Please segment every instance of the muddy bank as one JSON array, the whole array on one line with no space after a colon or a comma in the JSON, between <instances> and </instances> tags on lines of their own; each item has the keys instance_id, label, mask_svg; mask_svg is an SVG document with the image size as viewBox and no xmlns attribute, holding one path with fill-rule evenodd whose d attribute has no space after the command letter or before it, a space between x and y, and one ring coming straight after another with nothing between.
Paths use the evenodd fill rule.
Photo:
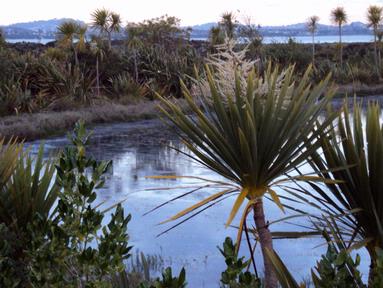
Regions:
<instances>
[{"instance_id":1,"label":"muddy bank","mask_svg":"<svg viewBox=\"0 0 383 288\"><path fill-rule=\"evenodd\" d=\"M76 122L81 119L89 126L93 124L121 122L128 122L143 119L150 119L158 117L159 113L157 107L158 101L148 101L132 105L109 104L105 104L101 106L94 106L72 111L52 112L29 114L24 114L16 116L11 116L0 118L0 136L5 138L16 137L27 141L41 138L45 138L60 135L69 130L71 130Z\"/></svg>"},{"instance_id":2,"label":"muddy bank","mask_svg":"<svg viewBox=\"0 0 383 288\"><path fill-rule=\"evenodd\" d=\"M335 97L338 98L344 98L345 96L352 97L356 95L359 97L373 96L378 95L383 95L383 84L369 85L359 83L355 83L355 84L342 85L338 85L336 86L337 90Z\"/></svg>"},{"instance_id":3,"label":"muddy bank","mask_svg":"<svg viewBox=\"0 0 383 288\"><path fill-rule=\"evenodd\" d=\"M106 104L99 106L94 106L71 111L52 112L29 114L25 114L0 118L0 137L4 137L8 139L12 137L16 137L21 140L30 141L37 139L48 138L62 135L71 130L76 122L80 119L84 121L89 128L97 124L106 124L107 129L113 129L111 123L130 122L148 119L158 119L161 113L158 109L159 101L146 101L134 105ZM354 92L358 87L344 86L339 88L336 97L333 101L335 108L340 108L343 103L346 95L348 97L350 106L353 104L354 95L358 95L357 99L365 104L369 101L377 101L383 105L383 85L372 87L359 86L358 92ZM150 125L146 128L145 124L141 124L136 136L143 138L148 134L146 130L151 128L153 135L158 135L159 139L168 136L161 121L159 119L154 126ZM183 101L179 100L177 105L184 105ZM379 91L379 93L372 94L375 91ZM359 91L367 91L364 93ZM141 132L145 129L145 133Z\"/></svg>"}]
</instances>

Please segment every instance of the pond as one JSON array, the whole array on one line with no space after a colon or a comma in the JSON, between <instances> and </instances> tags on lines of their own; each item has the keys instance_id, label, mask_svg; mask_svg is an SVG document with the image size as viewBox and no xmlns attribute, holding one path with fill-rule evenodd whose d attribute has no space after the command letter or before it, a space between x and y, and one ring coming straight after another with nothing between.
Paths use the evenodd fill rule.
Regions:
<instances>
[{"instance_id":1,"label":"pond","mask_svg":"<svg viewBox=\"0 0 383 288\"><path fill-rule=\"evenodd\" d=\"M176 274L185 266L187 273L188 287L219 287L220 273L225 270L224 260L217 247L222 245L226 236L236 238L236 228L225 228L224 224L227 218L233 203L233 197L223 201L161 236L156 236L175 223L159 225L157 224L214 192L207 189L198 191L175 201L145 216L143 214L155 207L191 189L176 187L196 185L196 180L190 179L162 180L145 178L146 176L161 175L190 175L213 179L220 179L217 175L170 147L176 147L182 151L187 152L175 135L168 130L159 120L146 120L133 123L124 123L98 126L94 128L94 134L88 150L89 154L100 160L113 160L113 168L108 177L105 188L98 192L100 201L105 201L104 208L123 200L125 211L132 214L132 219L129 225L130 243L137 249L149 255L159 255L164 261L164 266L171 266ZM323 240L319 238L307 238L296 240L275 240L275 249L298 280L307 279L311 269L326 250ZM65 137L44 140L46 155L52 155L68 143ZM265 201L267 220L272 221L288 216L280 211L275 204ZM302 229L288 223L279 223L271 226L271 231L296 231ZM368 258L363 250L359 252L362 256L362 272L367 277ZM256 255L257 266L262 268L262 258L258 248ZM40 141L28 143L34 153L37 149ZM297 219L294 223L305 223L305 219ZM242 251L246 252L245 241ZM239 223L237 218L233 223Z\"/></svg>"}]
</instances>

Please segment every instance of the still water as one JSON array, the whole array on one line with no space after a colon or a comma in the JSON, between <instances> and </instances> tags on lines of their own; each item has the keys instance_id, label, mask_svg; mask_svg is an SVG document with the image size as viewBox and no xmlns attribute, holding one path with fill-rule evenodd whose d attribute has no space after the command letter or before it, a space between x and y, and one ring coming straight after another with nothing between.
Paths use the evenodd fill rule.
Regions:
<instances>
[{"instance_id":1,"label":"still water","mask_svg":"<svg viewBox=\"0 0 383 288\"><path fill-rule=\"evenodd\" d=\"M153 175L190 175L213 179L221 179L217 175L191 160L186 156L169 147L173 146L187 153L175 135L166 129L162 123L157 120L147 120L137 122L98 126L94 128L94 134L88 152L99 160L113 160L113 168L108 177L105 188L97 192L101 201L106 201L104 208L123 200L125 211L132 214L132 219L129 225L130 243L145 254L158 255L163 258L165 266L172 266L174 271L178 274L182 266L186 268L189 287L219 287L220 274L225 268L224 260L217 248L228 235L235 239L236 231L233 227L225 229L224 225L234 200L231 197L160 237L156 236L170 226L157 224L183 209L210 195L214 191L202 190L171 203L148 215L143 214L158 205L190 189L181 188L169 190L181 186L196 186L196 181L191 179L159 180L144 178ZM275 240L275 248L293 274L300 280L308 277L310 271L326 248L321 239L310 238L299 240ZM44 140L46 155L53 155L68 142L64 137ZM267 220L272 221L288 215L281 212L273 203L265 201ZM272 231L298 231L299 227L286 223L271 226ZM367 275L368 257L361 257L365 260L362 264L364 274ZM263 267L259 249L255 255L259 267ZM28 143L35 152L41 141ZM294 222L304 224L306 220L302 219ZM242 242L244 252L246 243ZM233 223L239 223L237 218ZM362 250L359 254L365 255Z\"/></svg>"},{"instance_id":2,"label":"still water","mask_svg":"<svg viewBox=\"0 0 383 288\"><path fill-rule=\"evenodd\" d=\"M342 42L345 43L364 43L373 42L373 35L345 35L343 36L342 37ZM318 43L338 43L339 41L339 36L337 35L323 35L319 36L315 36L315 42ZM263 43L267 44L274 43L287 43L290 37L287 36L277 36L275 37L264 37L263 39ZM295 37L291 37L294 40L299 43L312 43L312 37L310 36L297 36Z\"/></svg>"},{"instance_id":3,"label":"still water","mask_svg":"<svg viewBox=\"0 0 383 288\"><path fill-rule=\"evenodd\" d=\"M342 38L343 43L364 43L373 42L373 35L343 35ZM320 36L315 36L315 43L336 43L340 40L338 35L322 35ZM277 43L287 43L290 37L286 36L266 36L262 39L264 44ZM28 42L45 44L52 41L55 41L55 39L6 39L7 42L11 43L24 42ZM311 36L293 36L292 39L299 43L312 43L312 39ZM201 40L205 41L208 38L191 38L197 40Z\"/></svg>"},{"instance_id":4,"label":"still water","mask_svg":"<svg viewBox=\"0 0 383 288\"><path fill-rule=\"evenodd\" d=\"M40 39L36 39L38 38L32 39L21 39L23 38L17 39L11 39L7 38L6 41L9 43L18 43L22 42L31 43L35 43L46 44L50 42L55 41L55 39L44 39L46 38Z\"/></svg>"}]
</instances>

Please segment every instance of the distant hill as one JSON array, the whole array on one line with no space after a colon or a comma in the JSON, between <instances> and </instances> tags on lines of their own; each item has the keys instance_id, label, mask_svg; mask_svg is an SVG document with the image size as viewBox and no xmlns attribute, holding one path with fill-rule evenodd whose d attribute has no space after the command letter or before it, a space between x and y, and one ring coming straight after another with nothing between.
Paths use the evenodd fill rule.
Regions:
<instances>
[{"instance_id":1,"label":"distant hill","mask_svg":"<svg viewBox=\"0 0 383 288\"><path fill-rule=\"evenodd\" d=\"M60 18L62 19L41 20L30 22L19 23L13 24L5 27L8 28L18 28L30 30L34 31L38 31L41 30L47 32L55 32L57 28L62 22L67 21L74 21L80 23L85 23L83 21L71 19L69 18Z\"/></svg>"},{"instance_id":2,"label":"distant hill","mask_svg":"<svg viewBox=\"0 0 383 288\"><path fill-rule=\"evenodd\" d=\"M285 36L289 37L300 36L306 36L311 34L307 30L305 23L298 23L294 24L279 26L261 26L259 30L262 36ZM372 34L371 30L367 26L367 25L361 22L354 22L343 26L342 31L343 35L359 35ZM207 37L209 31L212 27L217 25L217 23L205 23L207 24L196 25L192 27L193 29L192 37ZM320 24L319 23L318 28L317 35L338 35L338 31L339 31L337 26Z\"/></svg>"},{"instance_id":3,"label":"distant hill","mask_svg":"<svg viewBox=\"0 0 383 288\"><path fill-rule=\"evenodd\" d=\"M298 23L296 24L281 26L265 26L261 27L260 31L262 35L269 36L300 36L311 35L307 30L305 23ZM342 33L345 35L359 35L372 34L371 30L367 26L367 25L361 22L353 22L343 26L342 29ZM337 26L331 25L318 24L318 29L316 35L336 35L339 33L339 29Z\"/></svg>"},{"instance_id":4,"label":"distant hill","mask_svg":"<svg viewBox=\"0 0 383 288\"><path fill-rule=\"evenodd\" d=\"M51 39L55 38L56 29L63 21L67 21L69 20L84 23L83 21L66 18L56 19L32 21L33 22L18 23L2 27L5 33L5 37L11 39L39 39L43 38L47 39ZM304 36L309 35L305 23L297 23L295 24L280 26L261 26L259 30L262 36L283 36L287 37ZM367 25L361 22L353 22L344 26L342 31L344 35L359 35L372 34L371 30L367 26ZM210 22L192 26L193 31L191 35L194 38L208 38L209 30L218 23ZM338 26L319 24L318 27L317 35L338 35Z\"/></svg>"},{"instance_id":5,"label":"distant hill","mask_svg":"<svg viewBox=\"0 0 383 288\"><path fill-rule=\"evenodd\" d=\"M5 37L11 39L25 39L42 38L51 39L55 38L57 28L62 22L67 21L74 21L80 23L84 23L83 21L66 18L59 19L41 20L36 21L20 23L13 24L6 26L1 27L4 31Z\"/></svg>"},{"instance_id":6,"label":"distant hill","mask_svg":"<svg viewBox=\"0 0 383 288\"><path fill-rule=\"evenodd\" d=\"M192 29L195 30L209 30L213 27L217 25L217 23L215 22L208 22L210 23L206 23L192 26Z\"/></svg>"}]
</instances>

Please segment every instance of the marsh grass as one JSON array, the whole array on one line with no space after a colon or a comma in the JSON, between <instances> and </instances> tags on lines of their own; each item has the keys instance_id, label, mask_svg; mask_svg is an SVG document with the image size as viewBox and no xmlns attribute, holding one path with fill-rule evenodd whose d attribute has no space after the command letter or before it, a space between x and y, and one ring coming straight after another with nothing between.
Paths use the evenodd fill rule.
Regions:
<instances>
[{"instance_id":1,"label":"marsh grass","mask_svg":"<svg viewBox=\"0 0 383 288\"><path fill-rule=\"evenodd\" d=\"M62 134L72 128L78 120L83 120L87 125L91 124L129 121L133 121L141 119L149 119L157 117L157 101L143 102L127 106L119 104L107 103L70 111L52 112L29 114L22 114L15 116L9 116L0 118L0 135L9 139L16 136L19 140L32 140L40 138Z\"/></svg>"}]
</instances>

